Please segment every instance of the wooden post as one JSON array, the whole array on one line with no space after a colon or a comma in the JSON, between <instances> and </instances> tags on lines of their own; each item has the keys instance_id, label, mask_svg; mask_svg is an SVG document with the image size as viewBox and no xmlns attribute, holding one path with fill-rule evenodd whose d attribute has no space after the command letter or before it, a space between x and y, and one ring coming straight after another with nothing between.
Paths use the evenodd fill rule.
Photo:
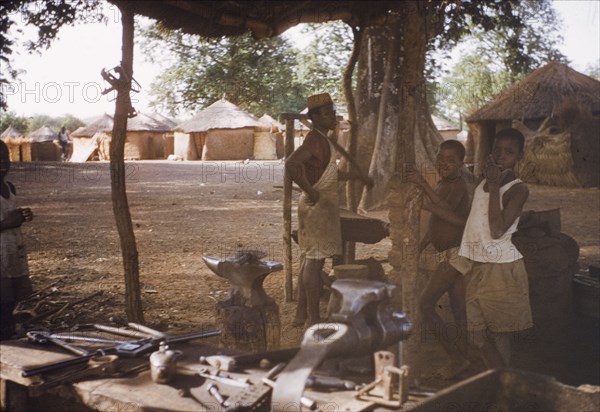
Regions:
<instances>
[{"instance_id":1,"label":"wooden post","mask_svg":"<svg viewBox=\"0 0 600 412\"><path fill-rule=\"evenodd\" d=\"M288 172L284 167L284 180L283 184L284 188L283 214L284 222L283 236L284 248L284 289L286 302L291 302L293 298L292 259L292 241L291 237L292 225L292 181ZM294 120L298 115L289 113L285 113L280 116L285 120L285 125L286 129L285 134L284 149L285 159L287 160L294 150Z\"/></svg>"},{"instance_id":2,"label":"wooden post","mask_svg":"<svg viewBox=\"0 0 600 412\"><path fill-rule=\"evenodd\" d=\"M131 322L143 323L143 315L139 279L139 264L136 244L126 192L124 152L124 148L126 137L127 119L131 104L129 96L133 71L134 14L125 3L119 5L121 15L123 32L122 37L122 55L121 68L123 72L118 80L117 96L110 151L111 191L112 195L113 211L119 236L124 269L126 309L127 319Z\"/></svg>"}]
</instances>

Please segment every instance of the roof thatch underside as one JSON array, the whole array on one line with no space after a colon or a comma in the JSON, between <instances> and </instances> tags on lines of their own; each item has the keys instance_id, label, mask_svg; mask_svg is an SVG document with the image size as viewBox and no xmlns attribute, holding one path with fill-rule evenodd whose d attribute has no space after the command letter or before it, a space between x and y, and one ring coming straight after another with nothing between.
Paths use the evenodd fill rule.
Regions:
<instances>
[{"instance_id":1,"label":"roof thatch underside","mask_svg":"<svg viewBox=\"0 0 600 412\"><path fill-rule=\"evenodd\" d=\"M59 139L57 133L53 132L48 126L43 126L26 136L34 142L46 142L55 140Z\"/></svg>"},{"instance_id":2,"label":"roof thatch underside","mask_svg":"<svg viewBox=\"0 0 600 412\"><path fill-rule=\"evenodd\" d=\"M244 111L232 103L224 99L222 99L205 108L190 120L183 122L175 127L174 130L181 131L186 133L199 132L204 132L213 129L235 129L249 127L258 127L265 126L256 117Z\"/></svg>"},{"instance_id":3,"label":"roof thatch underside","mask_svg":"<svg viewBox=\"0 0 600 412\"><path fill-rule=\"evenodd\" d=\"M219 1L161 0L140 1L108 0L119 6L127 6L136 14L143 15L157 20L170 29L180 29L187 33L200 35L206 37L237 36L251 30L254 37L258 39L278 35L300 23L318 23L336 20L342 20L354 26L361 24L364 26L382 24L388 16L388 11L398 9L401 2L397 1L273 1Z\"/></svg>"},{"instance_id":4,"label":"roof thatch underside","mask_svg":"<svg viewBox=\"0 0 600 412\"><path fill-rule=\"evenodd\" d=\"M494 99L477 111L467 117L466 121L471 122L490 120L538 119L553 116L566 98L573 99L579 102L593 113L600 112L600 81L580 73L563 64L556 62L552 62L534 71L519 82L507 89Z\"/></svg>"}]
</instances>

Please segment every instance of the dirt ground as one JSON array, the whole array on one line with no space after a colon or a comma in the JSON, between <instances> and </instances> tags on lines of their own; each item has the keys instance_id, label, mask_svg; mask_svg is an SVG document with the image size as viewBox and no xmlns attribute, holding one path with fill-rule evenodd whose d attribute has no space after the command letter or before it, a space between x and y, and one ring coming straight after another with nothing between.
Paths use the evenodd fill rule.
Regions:
<instances>
[{"instance_id":1,"label":"dirt ground","mask_svg":"<svg viewBox=\"0 0 600 412\"><path fill-rule=\"evenodd\" d=\"M127 163L126 185L139 256L145 322L156 329L183 332L195 330L214 321L215 303L226 298L229 288L227 282L210 272L201 259L202 255L229 256L241 247L267 251L269 259L283 262L282 213L283 191L275 186L282 186L282 165L281 161L232 162L184 162L147 161ZM35 217L32 223L22 226L29 257L31 278L37 291L48 292L58 289L37 308L42 311L101 292L90 299L65 310L58 316L46 320L44 326L59 330L86 323L124 324L124 286L122 262L111 202L109 163L91 162L84 164L54 163L14 164L8 179L16 184L20 205L32 208ZM561 208L562 232L569 234L580 244L580 268L600 263L600 191L596 189L562 189L532 185L530 198L525 209L540 210ZM265 282L266 292L278 302L282 324L281 345L287 347L299 344L302 330L290 326L295 306L295 302L285 302L283 291L284 276L282 271L268 276ZM373 257L385 261L391 244L388 238L374 245L357 244L357 258ZM586 383L599 384L597 371L590 372L586 368L597 366L597 358L588 366L585 362L571 368L586 372L576 376L556 376L560 380L575 384ZM597 342L598 321L580 320L584 328L588 328L584 338ZM294 246L294 275L297 275L298 251ZM387 220L386 211L378 211L372 215ZM547 364L548 359L540 359L529 364ZM35 303L33 299L22 306L29 309ZM569 347L560 350L580 350Z\"/></svg>"}]
</instances>

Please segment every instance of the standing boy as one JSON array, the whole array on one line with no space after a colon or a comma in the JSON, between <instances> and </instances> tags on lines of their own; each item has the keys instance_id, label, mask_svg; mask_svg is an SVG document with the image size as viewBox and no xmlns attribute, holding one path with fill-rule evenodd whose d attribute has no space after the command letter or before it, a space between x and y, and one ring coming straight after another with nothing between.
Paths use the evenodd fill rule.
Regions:
<instances>
[{"instance_id":1,"label":"standing boy","mask_svg":"<svg viewBox=\"0 0 600 412\"><path fill-rule=\"evenodd\" d=\"M25 222L30 222L34 216L29 208L16 208L16 190L13 184L4 180L10 168L9 151L7 145L0 140L0 283L0 340L10 339L15 333L16 329L13 311L19 301L32 293L32 287L29 278L27 258L21 235L20 226Z\"/></svg>"},{"instance_id":2,"label":"standing boy","mask_svg":"<svg viewBox=\"0 0 600 412\"><path fill-rule=\"evenodd\" d=\"M408 180L421 186L428 197L423 207L431 212L427 233L420 247L421 253L430 242L436 250L439 263L419 299L419 306L426 324L439 334L440 341L451 361L437 372L440 378L449 379L458 375L469 367L469 363L465 356L467 348L465 299L465 284L462 274L452 267L448 261L457 254L460 244L466 219L469 213L469 200L468 186L462 173L465 150L463 144L455 140L448 140L441 143L436 160L437 171L441 179L434 190L420 173L409 173ZM447 291L458 332L455 340L450 339L446 325L436 311L436 303Z\"/></svg>"},{"instance_id":3,"label":"standing boy","mask_svg":"<svg viewBox=\"0 0 600 412\"><path fill-rule=\"evenodd\" d=\"M313 128L306 136L302 145L292 153L286 161L285 166L291 178L302 190L298 205L298 241L302 256L298 286L299 296L294 324L308 326L320 322L319 304L322 287L321 272L325 259L342 253L341 225L339 214L338 181L351 178L349 175L338 171L334 146L328 140L328 132L334 130L337 125L336 113L331 96L327 93L310 96L307 100L308 116L312 122Z\"/></svg>"},{"instance_id":4,"label":"standing boy","mask_svg":"<svg viewBox=\"0 0 600 412\"><path fill-rule=\"evenodd\" d=\"M508 366L510 361L510 334L533 326L528 290L528 280L523 258L511 240L512 234L516 231L520 216L529 193L527 186L515 176L514 168L523 155L524 137L517 129L509 128L500 131L496 134L491 154L488 158L483 171L483 179L475 190L469 216L467 220L458 257L450 262L467 277L466 301L467 309L467 317L472 343L478 349L487 367L496 368Z\"/></svg>"}]
</instances>

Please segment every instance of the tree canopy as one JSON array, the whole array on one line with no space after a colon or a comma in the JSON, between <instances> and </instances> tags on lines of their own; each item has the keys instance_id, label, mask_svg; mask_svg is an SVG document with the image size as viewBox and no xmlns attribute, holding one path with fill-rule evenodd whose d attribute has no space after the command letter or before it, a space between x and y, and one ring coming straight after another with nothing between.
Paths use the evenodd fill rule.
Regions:
<instances>
[{"instance_id":1,"label":"tree canopy","mask_svg":"<svg viewBox=\"0 0 600 412\"><path fill-rule=\"evenodd\" d=\"M186 111L195 111L203 108L223 97L252 113L259 115L266 113L273 115L287 111L296 111L302 108L304 101L304 88L297 79L296 58L294 49L281 36L257 41L248 34L238 37L214 39L202 39L197 36L184 34L179 31L166 29L157 24L138 28L139 37L146 56L155 61L160 60L166 68L151 85L151 93L155 99L152 103L159 109L166 110L173 115Z\"/></svg>"}]
</instances>

